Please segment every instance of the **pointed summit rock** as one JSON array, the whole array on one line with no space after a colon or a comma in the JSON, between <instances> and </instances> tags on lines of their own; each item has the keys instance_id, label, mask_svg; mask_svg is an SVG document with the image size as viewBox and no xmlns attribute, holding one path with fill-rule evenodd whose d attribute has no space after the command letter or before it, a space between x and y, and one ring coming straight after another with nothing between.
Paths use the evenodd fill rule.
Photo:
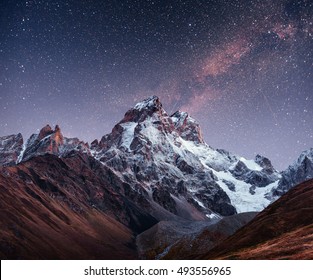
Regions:
<instances>
[{"instance_id":1,"label":"pointed summit rock","mask_svg":"<svg viewBox=\"0 0 313 280\"><path fill-rule=\"evenodd\" d=\"M48 153L54 154L58 154L59 150L59 146L63 143L63 137L60 131L60 127L57 127L57 130L52 130L51 126L47 124L47 125L40 130L39 134L33 134L27 142L26 144L26 148L24 152L22 160L27 160L32 157L35 156L42 155Z\"/></svg>"},{"instance_id":2,"label":"pointed summit rock","mask_svg":"<svg viewBox=\"0 0 313 280\"><path fill-rule=\"evenodd\" d=\"M171 117L163 108L162 104L157 96L152 96L138 103L126 113L123 119L115 125L112 132L102 137L101 141L93 141L90 146L76 138L65 138L57 124L53 130L49 124L42 128L38 134L33 134L29 139L18 157L18 163L35 157L52 154L60 158L69 158L85 154L93 158L117 176L125 185L125 195L133 194L132 199L137 200L139 204L145 201L143 207L149 212L153 212L155 217L159 219L173 215L189 219L203 220L249 211L260 211L270 203L270 198L264 196L278 183L278 172L272 168L270 161L262 157L258 157L254 160L248 160L221 149L215 149L207 145L203 139L200 125L185 112L176 111ZM305 160L306 169L309 165L309 160Z\"/></svg>"},{"instance_id":3,"label":"pointed summit rock","mask_svg":"<svg viewBox=\"0 0 313 280\"><path fill-rule=\"evenodd\" d=\"M38 141L39 139L39 141L46 137L47 136L53 133L54 132L49 124L46 125L46 126L41 129L37 138Z\"/></svg>"},{"instance_id":4,"label":"pointed summit rock","mask_svg":"<svg viewBox=\"0 0 313 280\"><path fill-rule=\"evenodd\" d=\"M188 141L192 141L199 144L204 144L204 142L202 132L199 124L185 112L177 111L171 117L174 123L174 125L179 134L183 139Z\"/></svg>"},{"instance_id":5,"label":"pointed summit rock","mask_svg":"<svg viewBox=\"0 0 313 280\"><path fill-rule=\"evenodd\" d=\"M276 198L280 197L296 185L300 183L313 178L313 147L301 153L297 160L284 171L280 174L282 175L277 187L272 190L272 195Z\"/></svg>"},{"instance_id":6,"label":"pointed summit rock","mask_svg":"<svg viewBox=\"0 0 313 280\"><path fill-rule=\"evenodd\" d=\"M133 108L126 112L126 113L121 123L128 122L142 122L148 118L153 116L154 114L156 118L161 118L168 117L167 113L164 110L162 104L157 96L152 96L136 104Z\"/></svg>"},{"instance_id":7,"label":"pointed summit rock","mask_svg":"<svg viewBox=\"0 0 313 280\"><path fill-rule=\"evenodd\" d=\"M137 150L143 146L143 142L151 142L151 136L155 135L156 138L160 132L163 135L172 133L175 129L172 119L168 115L163 108L162 104L157 96L152 96L138 103L134 107L127 111L122 120L115 126L110 134L103 136L99 144L101 148L109 148L116 145L117 146L127 150Z\"/></svg>"},{"instance_id":8,"label":"pointed summit rock","mask_svg":"<svg viewBox=\"0 0 313 280\"><path fill-rule=\"evenodd\" d=\"M189 218L203 219L206 215L210 216L214 212L225 216L235 214L236 210L230 199L228 193L232 195L237 191L230 191L228 186L236 184L237 179L228 171L239 161L237 157L221 150L215 150L205 144L199 124L186 113L178 111L169 117L158 97L152 96L137 104L125 114L124 118L114 127L111 133L103 136L99 144L95 141L92 146L92 153L104 164L113 169L133 188L138 188L138 184L150 193L153 200L171 213L185 215L183 208L194 209L188 212ZM240 178L245 189L249 190L250 184L244 182L244 178ZM270 203L264 197L260 199L256 197L255 200L259 200L263 203ZM259 205L251 203L251 210L258 209ZM234 198L235 202L240 195L237 192ZM263 169L255 163L258 170ZM241 213L246 209L240 209ZM255 198L251 196L251 201Z\"/></svg>"},{"instance_id":9,"label":"pointed summit rock","mask_svg":"<svg viewBox=\"0 0 313 280\"><path fill-rule=\"evenodd\" d=\"M139 111L148 110L157 111L162 109L162 104L157 96L151 96L141 102L137 103L133 108Z\"/></svg>"},{"instance_id":10,"label":"pointed summit rock","mask_svg":"<svg viewBox=\"0 0 313 280\"><path fill-rule=\"evenodd\" d=\"M136 104L113 129L111 133L103 136L100 142L92 142L92 154L105 165L114 170L131 188L147 191L153 201L171 213L190 219L202 219L208 217L214 217L231 215L237 212L259 211L269 204L270 200L264 196L269 191L266 186L278 180L277 170L270 174L260 164L253 160L247 160L220 149L213 149L204 142L199 124L185 112L176 111L171 117L165 111L158 97L152 96ZM264 158L262 164L268 163ZM185 209L190 209L188 214Z\"/></svg>"},{"instance_id":11,"label":"pointed summit rock","mask_svg":"<svg viewBox=\"0 0 313 280\"><path fill-rule=\"evenodd\" d=\"M54 132L54 136L53 138L56 144L59 145L63 144L64 137L63 136L61 132L61 130L58 124L57 126L56 124Z\"/></svg>"},{"instance_id":12,"label":"pointed summit rock","mask_svg":"<svg viewBox=\"0 0 313 280\"><path fill-rule=\"evenodd\" d=\"M24 161L36 156L47 154L52 154L60 156L64 156L74 150L81 151L85 153L90 154L89 148L88 144L83 142L76 138L65 138L62 133L58 124L53 131L50 125L47 125L40 130L39 134L33 134L27 141L25 150L21 158L23 162Z\"/></svg>"},{"instance_id":13,"label":"pointed summit rock","mask_svg":"<svg viewBox=\"0 0 313 280\"><path fill-rule=\"evenodd\" d=\"M255 158L255 162L259 164L263 169L265 171L269 174L273 174L273 173L277 172L275 168L273 166L270 160L267 158L258 154Z\"/></svg>"}]
</instances>

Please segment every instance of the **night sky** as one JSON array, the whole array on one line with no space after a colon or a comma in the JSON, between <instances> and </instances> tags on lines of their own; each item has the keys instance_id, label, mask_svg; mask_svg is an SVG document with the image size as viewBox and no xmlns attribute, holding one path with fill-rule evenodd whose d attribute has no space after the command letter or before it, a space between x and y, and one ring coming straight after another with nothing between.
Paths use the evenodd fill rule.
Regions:
<instances>
[{"instance_id":1,"label":"night sky","mask_svg":"<svg viewBox=\"0 0 313 280\"><path fill-rule=\"evenodd\" d=\"M138 102L151 95L158 95L169 114L179 109L186 111L200 123L207 143L214 148L223 148L236 154L252 158L258 153L270 158L276 168L282 169L298 157L299 153L313 146L313 1L267 0L238 1L234 0L194 1L98 1L94 0L50 1L35 0L23 1L0 1L0 136L21 132L26 138L48 123L52 125L59 124L65 136L76 137L89 142L110 132L115 123L122 119L124 113Z\"/></svg>"}]
</instances>

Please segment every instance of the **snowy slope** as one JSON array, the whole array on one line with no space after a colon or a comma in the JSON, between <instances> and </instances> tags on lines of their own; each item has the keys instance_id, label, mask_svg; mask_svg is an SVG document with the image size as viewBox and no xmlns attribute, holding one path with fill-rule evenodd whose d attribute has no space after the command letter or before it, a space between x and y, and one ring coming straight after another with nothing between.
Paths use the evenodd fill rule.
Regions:
<instances>
[{"instance_id":1,"label":"snowy slope","mask_svg":"<svg viewBox=\"0 0 313 280\"><path fill-rule=\"evenodd\" d=\"M42 128L38 134L34 134L23 144L22 135L4 137L0 138L0 155L3 162L0 165L15 164L46 153L53 154L62 157L68 157L74 151L83 153L93 157L107 167L125 183L132 191L147 197L156 208L160 207L176 215L198 219L231 215L236 213L248 211L259 211L268 205L273 198L273 190L277 189L277 185L280 175L273 167L268 159L258 155L254 160L249 160L224 150L212 148L204 142L199 124L185 112L177 111L171 116L164 110L160 101L157 96L152 96L137 104L125 114L124 118L113 128L112 132L102 137L100 141L94 141L90 146L76 138L68 138L64 137L58 125L53 129L48 125Z\"/></svg>"},{"instance_id":2,"label":"snowy slope","mask_svg":"<svg viewBox=\"0 0 313 280\"><path fill-rule=\"evenodd\" d=\"M153 96L140 103L136 104L114 128L110 134L104 136L98 145L92 146L92 152L96 158L113 169L128 183L134 188L139 184L151 193L162 190L164 196L178 199L184 199L208 215L215 213L223 215L229 215L238 212L263 210L270 202L265 196L275 185L279 178L279 173L273 169L269 170L261 166L263 158L259 162L234 155L226 151L214 149L207 145L203 140L201 130L197 122L185 112L177 112L171 116L166 113L157 97Z\"/></svg>"},{"instance_id":3,"label":"snowy slope","mask_svg":"<svg viewBox=\"0 0 313 280\"><path fill-rule=\"evenodd\" d=\"M277 199L288 191L293 187L303 182L313 178L313 147L301 153L297 160L292 163L286 170L281 173L281 178L278 183L277 187L273 188L268 197L273 200Z\"/></svg>"},{"instance_id":4,"label":"snowy slope","mask_svg":"<svg viewBox=\"0 0 313 280\"><path fill-rule=\"evenodd\" d=\"M21 134L20 133L16 135L12 135L1 137L0 138L0 166L3 165L14 165L18 159L18 157L23 148L23 138Z\"/></svg>"},{"instance_id":5,"label":"snowy slope","mask_svg":"<svg viewBox=\"0 0 313 280\"><path fill-rule=\"evenodd\" d=\"M17 163L20 163L21 161L25 161L33 157L46 154L46 153L53 154L63 157L72 151L78 151L90 154L89 148L88 144L81 141L77 138L67 138L62 135L61 130L57 124L54 130L48 125L47 125L40 130L39 134L33 134L27 141L23 146L18 156Z\"/></svg>"}]
</instances>

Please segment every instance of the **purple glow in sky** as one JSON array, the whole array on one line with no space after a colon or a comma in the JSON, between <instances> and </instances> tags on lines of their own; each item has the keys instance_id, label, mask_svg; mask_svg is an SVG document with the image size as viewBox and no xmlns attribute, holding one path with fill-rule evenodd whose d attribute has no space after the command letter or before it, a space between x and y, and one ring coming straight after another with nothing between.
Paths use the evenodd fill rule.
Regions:
<instances>
[{"instance_id":1,"label":"purple glow in sky","mask_svg":"<svg viewBox=\"0 0 313 280\"><path fill-rule=\"evenodd\" d=\"M276 168L282 169L296 159L300 152L313 146L313 2L308 0L248 1L221 0L203 1L140 1L84 1L31 0L27 1L0 1L0 136L21 132L26 138L48 123L60 125L65 136L91 141L108 133L130 107L150 95L158 95L169 114L179 109L186 111L200 123L206 142L214 148L223 148L236 154L251 158L259 153L270 158Z\"/></svg>"}]
</instances>

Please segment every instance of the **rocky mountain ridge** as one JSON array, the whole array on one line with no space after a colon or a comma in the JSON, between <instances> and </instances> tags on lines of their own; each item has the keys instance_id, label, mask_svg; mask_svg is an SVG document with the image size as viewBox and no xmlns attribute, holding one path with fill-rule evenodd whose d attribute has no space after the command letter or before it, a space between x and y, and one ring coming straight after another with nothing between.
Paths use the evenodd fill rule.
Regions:
<instances>
[{"instance_id":1,"label":"rocky mountain ridge","mask_svg":"<svg viewBox=\"0 0 313 280\"><path fill-rule=\"evenodd\" d=\"M298 160L298 163L281 174L275 170L269 159L259 155L253 160L248 160L221 149L213 149L204 142L199 124L185 112L176 111L173 115L168 115L164 109L158 97L152 96L137 104L125 114L124 118L113 128L112 132L102 137L101 141L95 140L90 145L76 138L67 138L62 135L60 128L56 126L54 130L48 125L41 129L39 134L34 134L23 144L22 134L13 135L0 138L0 165L14 165L40 155L51 154L65 158L74 151L93 157L107 167L135 192L141 193L149 199L175 215L197 219L216 218L242 212L253 211L260 211L297 183L310 178L312 173L312 152L302 156L303 160Z\"/></svg>"},{"instance_id":2,"label":"rocky mountain ridge","mask_svg":"<svg viewBox=\"0 0 313 280\"><path fill-rule=\"evenodd\" d=\"M313 178L313 147L301 153L297 160L292 163L288 168L281 173L281 178L278 183L277 187L271 191L273 197L279 197L286 193L293 187L301 183Z\"/></svg>"},{"instance_id":3,"label":"rocky mountain ridge","mask_svg":"<svg viewBox=\"0 0 313 280\"><path fill-rule=\"evenodd\" d=\"M127 111L123 119L115 125L112 132L89 144L74 138L66 138L58 125L53 129L48 125L42 128L38 134L33 134L25 143L21 134L0 137L0 202L2 211L0 225L0 255L6 258L73 258L79 251L79 258L110 258L110 249L115 248L116 253L113 258L182 258L194 255L194 249L204 254L244 225L269 204L289 190L297 182L312 177L312 149L301 154L300 158L284 172L278 173L268 159L259 155L253 160L248 160L221 149L215 149L205 144L199 124L185 112L177 112L168 116L157 96L152 96ZM101 251L95 250L97 244L101 244ZM159 242L146 242L153 238ZM73 228L81 229L78 234ZM72 247L65 246L70 242ZM201 242L207 242L203 247Z\"/></svg>"},{"instance_id":4,"label":"rocky mountain ridge","mask_svg":"<svg viewBox=\"0 0 313 280\"><path fill-rule=\"evenodd\" d=\"M15 165L19 160L19 158L23 148L23 137L21 133L17 133L19 134L0 137L0 166L6 166Z\"/></svg>"},{"instance_id":5,"label":"rocky mountain ridge","mask_svg":"<svg viewBox=\"0 0 313 280\"><path fill-rule=\"evenodd\" d=\"M268 259L280 259L284 260L289 259L305 260L304 259L312 260L313 256L313 216L312 212L313 198L313 180L311 179L294 187L276 201L269 206L248 223L231 236L225 239L212 249L202 254L194 251L192 258L207 259Z\"/></svg>"}]
</instances>

